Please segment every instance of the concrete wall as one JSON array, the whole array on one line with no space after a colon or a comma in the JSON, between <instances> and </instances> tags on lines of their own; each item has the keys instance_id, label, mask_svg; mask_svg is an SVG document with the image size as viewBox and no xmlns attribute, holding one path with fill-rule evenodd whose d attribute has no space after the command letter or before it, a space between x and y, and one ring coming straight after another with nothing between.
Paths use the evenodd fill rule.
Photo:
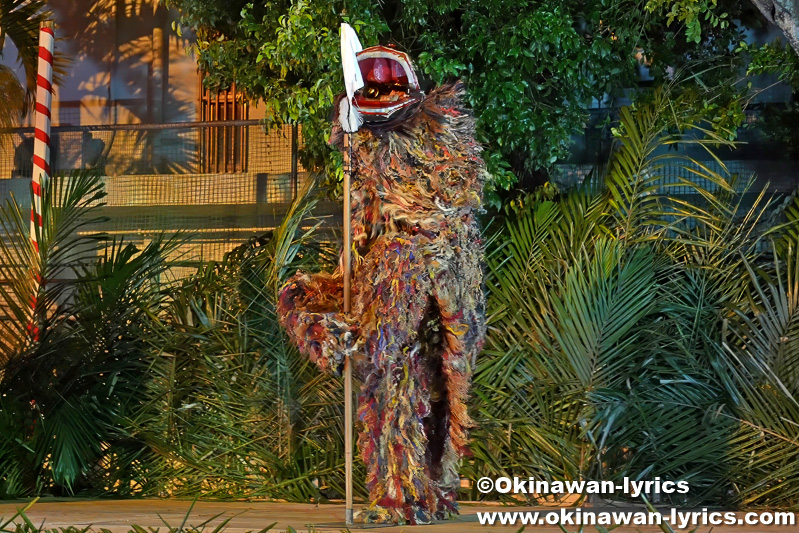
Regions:
<instances>
[{"instance_id":1,"label":"concrete wall","mask_svg":"<svg viewBox=\"0 0 799 533\"><path fill-rule=\"evenodd\" d=\"M198 77L196 63L185 51L190 37L179 38L170 26L177 14L158 6L157 0L51 0L47 6L55 12L57 51L70 60L67 73L56 88L53 104L53 125L74 125L154 123L194 121L196 116L196 104L198 96ZM8 41L3 51L2 64L16 65L16 50Z\"/></svg>"}]
</instances>

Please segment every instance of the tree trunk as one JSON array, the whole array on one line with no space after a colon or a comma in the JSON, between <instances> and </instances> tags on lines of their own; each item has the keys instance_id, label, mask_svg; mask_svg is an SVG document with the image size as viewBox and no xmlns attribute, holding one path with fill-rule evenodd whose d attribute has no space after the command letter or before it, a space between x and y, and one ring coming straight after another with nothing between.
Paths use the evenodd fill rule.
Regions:
<instances>
[{"instance_id":1,"label":"tree trunk","mask_svg":"<svg viewBox=\"0 0 799 533\"><path fill-rule=\"evenodd\" d=\"M752 0L752 2L764 16L767 20L777 26L782 32L789 43L796 52L799 53L799 0Z\"/></svg>"}]
</instances>

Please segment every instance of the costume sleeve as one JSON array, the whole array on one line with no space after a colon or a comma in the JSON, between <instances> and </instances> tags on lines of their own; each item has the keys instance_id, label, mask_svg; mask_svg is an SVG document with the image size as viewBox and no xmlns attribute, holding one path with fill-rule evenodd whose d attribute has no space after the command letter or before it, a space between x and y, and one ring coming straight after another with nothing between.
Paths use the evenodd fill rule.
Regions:
<instances>
[{"instance_id":1,"label":"costume sleeve","mask_svg":"<svg viewBox=\"0 0 799 533\"><path fill-rule=\"evenodd\" d=\"M279 291L278 309L279 319L293 343L323 371L328 372L340 371L345 357L360 348L360 336L356 321L342 313L340 307L343 301L342 278L325 274L310 274L298 272Z\"/></svg>"}]
</instances>

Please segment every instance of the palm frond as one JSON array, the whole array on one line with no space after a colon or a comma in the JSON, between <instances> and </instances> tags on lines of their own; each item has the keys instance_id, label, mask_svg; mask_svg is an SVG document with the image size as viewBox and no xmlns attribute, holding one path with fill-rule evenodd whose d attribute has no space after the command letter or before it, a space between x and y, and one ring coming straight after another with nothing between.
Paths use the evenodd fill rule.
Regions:
<instances>
[{"instance_id":1,"label":"palm frond","mask_svg":"<svg viewBox=\"0 0 799 533\"><path fill-rule=\"evenodd\" d=\"M25 84L24 96L22 100L4 99L0 105L0 109L20 110L24 116L33 109L37 84L37 77L39 42L39 32L40 24L52 18L52 13L47 7L47 3L43 0L0 0L0 55L7 38L11 41L17 50L17 62L24 70ZM68 59L60 54L54 53L54 84L58 85L69 63ZM0 111L1 114L7 111Z\"/></svg>"},{"instance_id":2,"label":"palm frond","mask_svg":"<svg viewBox=\"0 0 799 533\"><path fill-rule=\"evenodd\" d=\"M42 330L42 340L46 338L48 328L67 317L57 309L68 299L75 286L69 279L74 279L76 269L96 256L104 237L101 233L82 231L101 220L97 213L105 195L101 179L97 174L83 171L69 177L54 176L46 186L42 201L42 227L37 229L38 252L32 245L30 233L30 214L23 215L23 208L12 196L0 210L0 276L6 283L0 287L0 306L13 320L0 321L0 326L5 342L0 348L0 362L10 364L12 359L35 347L28 329L35 321ZM27 205L33 205L33 190ZM31 307L31 302L35 302L35 308Z\"/></svg>"},{"instance_id":3,"label":"palm frond","mask_svg":"<svg viewBox=\"0 0 799 533\"><path fill-rule=\"evenodd\" d=\"M672 101L670 87L666 86L655 91L650 101L639 105L634 109L626 106L620 110L619 126L616 131L617 145L611 156L605 179L615 234L620 238L634 241L657 239L673 228L674 224L685 219L700 220L712 219L699 202L680 200L669 192L678 187L699 198L710 199L714 190L733 191L725 176L726 168L710 148L731 143L699 124L695 116L688 111L692 108L689 102ZM700 146L710 154L721 168L721 173L711 169L699 161L678 150L680 146ZM682 177L687 173L691 178Z\"/></svg>"},{"instance_id":4,"label":"palm frond","mask_svg":"<svg viewBox=\"0 0 799 533\"><path fill-rule=\"evenodd\" d=\"M3 105L0 105L0 129L11 128L18 125L19 121L23 114L25 107L25 91L12 69L4 65L0 65L0 94L5 95ZM2 146L4 141L3 133L0 133L0 146Z\"/></svg>"}]
</instances>

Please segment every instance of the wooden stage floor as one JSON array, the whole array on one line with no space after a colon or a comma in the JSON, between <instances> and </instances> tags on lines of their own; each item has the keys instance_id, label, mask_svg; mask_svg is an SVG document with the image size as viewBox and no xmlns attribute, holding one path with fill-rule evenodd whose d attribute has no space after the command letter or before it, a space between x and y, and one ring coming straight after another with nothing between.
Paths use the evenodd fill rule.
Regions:
<instances>
[{"instance_id":1,"label":"wooden stage floor","mask_svg":"<svg viewBox=\"0 0 799 533\"><path fill-rule=\"evenodd\" d=\"M90 525L95 532L106 529L113 533L127 533L133 525L141 526L148 532L168 533L166 523L178 529L192 504L190 500L58 500L49 499L36 502L26 514L35 525L50 529L72 526L83 528ZM186 528L200 526L214 517L203 529L208 533L212 533L215 526L229 518L225 533L257 532L268 525L277 523L270 531L277 533L293 529L297 531L346 531L343 523L344 507L340 504L325 504L321 505L267 502L196 502L186 523ZM522 526L480 525L476 512L509 510L514 511L559 511L552 507L508 507L480 504L463 504L460 516L451 521L438 522L427 526L365 526L356 524L351 530L368 529L380 529L379 533L406 531L438 533L456 533L483 532L496 530L519 531ZM713 533L773 531L799 531L799 526L744 526L713 526ZM0 502L0 517L10 518L18 509L25 506L26 502ZM612 507L601 504L593 507L583 507L583 511L642 511L643 507L629 508ZM618 532L649 532L662 531L656 526L621 526L614 530ZM553 525L536 525L523 528L526 532L560 533L564 531ZM696 532L705 533L711 531L711 526L700 526ZM565 525L565 531L575 533L580 527ZM586 526L584 532L597 532L596 527ZM669 510L660 508L665 514Z\"/></svg>"}]
</instances>

